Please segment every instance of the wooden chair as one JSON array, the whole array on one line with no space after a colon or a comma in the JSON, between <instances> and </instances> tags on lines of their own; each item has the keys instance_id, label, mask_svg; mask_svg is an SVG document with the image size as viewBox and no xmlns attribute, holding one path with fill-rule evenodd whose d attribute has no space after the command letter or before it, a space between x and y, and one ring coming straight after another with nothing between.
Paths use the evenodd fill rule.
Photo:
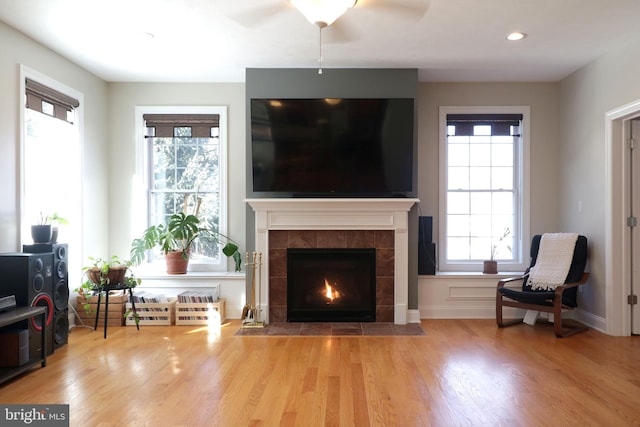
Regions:
<instances>
[{"instance_id":1,"label":"wooden chair","mask_svg":"<svg viewBox=\"0 0 640 427\"><path fill-rule=\"evenodd\" d=\"M588 329L587 327L576 322L562 322L562 310L570 310L577 307L577 287L585 283L589 277L589 273L584 272L587 259L587 239L584 235L577 238L570 269L564 284L557 286L553 291L541 290L533 290L527 283L530 269L535 265L542 235L537 235L533 238L530 252L532 260L530 266L523 276L509 278L498 281L496 295L496 322L499 327L504 327L522 323L524 319L517 319L505 321L503 317L503 307L508 306L528 310L551 313L553 314L554 331L557 337L565 337ZM505 285L522 280L522 289L507 288Z\"/></svg>"}]
</instances>

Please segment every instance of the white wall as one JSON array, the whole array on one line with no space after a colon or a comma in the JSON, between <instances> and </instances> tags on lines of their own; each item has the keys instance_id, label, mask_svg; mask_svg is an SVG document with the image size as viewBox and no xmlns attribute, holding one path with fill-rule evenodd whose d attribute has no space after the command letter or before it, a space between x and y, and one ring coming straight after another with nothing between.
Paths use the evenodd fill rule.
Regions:
<instances>
[{"instance_id":1,"label":"white wall","mask_svg":"<svg viewBox=\"0 0 640 427\"><path fill-rule=\"evenodd\" d=\"M24 104L24 98L20 91L20 64L24 65L35 71L84 94L84 124L82 144L82 159L84 167L83 194L84 211L92 214L84 216L82 239L87 253L100 253L107 250L107 200L93 195L106 193L108 164L103 160L107 155L107 86L105 82L4 24L0 22L0 97L0 206L0 252L17 251L21 249L19 232L20 228L20 111ZM56 165L52 165L50 170L42 171L42 182L55 190L55 177ZM69 265L70 271L79 272L81 265ZM70 251L77 251L81 248L69 248ZM69 283L72 288L77 284Z\"/></svg>"},{"instance_id":2,"label":"white wall","mask_svg":"<svg viewBox=\"0 0 640 427\"><path fill-rule=\"evenodd\" d=\"M438 243L438 191L439 185L438 148L438 119L440 106L530 106L531 112L531 160L531 235L558 230L558 193L557 189L559 140L558 133L559 122L558 115L558 85L554 83L420 83L419 88L419 122L418 175L421 215L434 216L434 241Z\"/></svg>"},{"instance_id":3,"label":"white wall","mask_svg":"<svg viewBox=\"0 0 640 427\"><path fill-rule=\"evenodd\" d=\"M245 114L244 83L109 83L109 124L108 128L109 162L109 199L111 203L109 207L109 247L113 254L128 258L129 250L132 239L138 237L141 230L132 230L132 222L130 218L138 214L134 211L132 200L132 179L136 172L135 163L135 146L137 142L135 131L135 106L208 106L212 105L227 106L228 128L227 152L228 158L228 232L229 236L241 244L240 250L244 252L246 213L245 194Z\"/></svg>"},{"instance_id":4,"label":"white wall","mask_svg":"<svg viewBox=\"0 0 640 427\"><path fill-rule=\"evenodd\" d=\"M569 231L582 231L589 239L591 279L579 296L579 304L582 309L598 317L605 317L606 295L606 286L620 286L620 283L606 283L605 276L605 208L607 204L605 186L605 115L607 111L640 99L640 40L616 49L560 82L560 136L562 143L559 153L560 171L558 182L559 188L559 220L561 225ZM578 204L582 201L582 212L578 212Z\"/></svg>"},{"instance_id":5,"label":"white wall","mask_svg":"<svg viewBox=\"0 0 640 427\"><path fill-rule=\"evenodd\" d=\"M418 152L419 194L421 215L434 216L434 241L438 243L439 150L438 119L440 106L530 106L531 116L530 167L531 171L530 196L531 203L530 224L531 235L547 232L562 231L558 219L559 192L558 187L559 166L558 155L560 149L558 83L421 83L419 87L419 147ZM418 307L421 318L493 318L495 314L495 290L498 280L497 276L487 277L480 275L450 273L436 276L420 276L418 283ZM509 311L508 315L513 315L515 311Z\"/></svg>"}]
</instances>

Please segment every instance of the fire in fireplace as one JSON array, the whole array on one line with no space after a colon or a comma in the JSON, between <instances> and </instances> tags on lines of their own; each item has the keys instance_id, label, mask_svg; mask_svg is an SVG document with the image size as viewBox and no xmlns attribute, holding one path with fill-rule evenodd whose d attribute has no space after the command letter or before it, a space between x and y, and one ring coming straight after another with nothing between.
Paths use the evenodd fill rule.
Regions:
<instances>
[{"instance_id":1,"label":"fire in fireplace","mask_svg":"<svg viewBox=\"0 0 640 427\"><path fill-rule=\"evenodd\" d=\"M376 248L353 249L333 248L288 248L287 253L287 320L291 322L319 322L323 321L338 322L374 322L376 310Z\"/></svg>"}]
</instances>

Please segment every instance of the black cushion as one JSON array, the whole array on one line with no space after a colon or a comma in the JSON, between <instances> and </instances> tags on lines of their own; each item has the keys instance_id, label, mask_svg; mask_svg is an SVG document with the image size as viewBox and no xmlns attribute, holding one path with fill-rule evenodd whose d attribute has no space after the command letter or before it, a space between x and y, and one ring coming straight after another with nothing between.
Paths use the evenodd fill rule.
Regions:
<instances>
[{"instance_id":1,"label":"black cushion","mask_svg":"<svg viewBox=\"0 0 640 427\"><path fill-rule=\"evenodd\" d=\"M534 290L527 284L529 275L525 275L523 282L522 290L518 290L507 288L500 288L499 291L502 295L520 302L542 305L552 305L551 301L555 294L555 291L541 290ZM587 237L580 235L577 239L570 268L564 283L573 283L580 280L585 269L587 258ZM562 303L567 306L572 307L577 307L577 286L563 291ZM532 240L530 255L531 255L531 261L530 268L534 266L536 261L539 250L541 235L535 235Z\"/></svg>"}]
</instances>

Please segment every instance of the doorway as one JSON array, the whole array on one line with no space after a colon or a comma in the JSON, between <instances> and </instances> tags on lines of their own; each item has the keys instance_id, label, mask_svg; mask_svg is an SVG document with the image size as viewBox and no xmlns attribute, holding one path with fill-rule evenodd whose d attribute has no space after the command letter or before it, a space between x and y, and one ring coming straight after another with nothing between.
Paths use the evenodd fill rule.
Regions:
<instances>
[{"instance_id":1,"label":"doorway","mask_svg":"<svg viewBox=\"0 0 640 427\"><path fill-rule=\"evenodd\" d=\"M605 204L605 246L604 250L605 260L605 322L603 328L607 334L617 336L629 336L640 330L634 323L640 324L640 306L636 306L636 314L632 317L632 306L628 302L634 279L636 292L640 292L640 270L636 271L634 266L640 265L635 258L640 259L640 228L628 226L633 224L633 211L638 219L640 211L640 149L628 149L632 146L631 133L635 132L637 142L640 135L636 122L640 117L640 99L608 111L605 115L605 187L606 191ZM632 234L639 242L632 245ZM633 156L638 156L637 160L633 161ZM637 206L633 206L634 200Z\"/></svg>"},{"instance_id":2,"label":"doorway","mask_svg":"<svg viewBox=\"0 0 640 427\"><path fill-rule=\"evenodd\" d=\"M640 230L638 227L637 220L640 214L640 117L635 117L628 120L625 126L628 158L628 182L629 182L627 203L629 215L627 221L629 238L629 270L628 274L629 286L629 299L631 323L631 334L635 335L640 334L640 306L637 302L638 294L640 290Z\"/></svg>"}]
</instances>

